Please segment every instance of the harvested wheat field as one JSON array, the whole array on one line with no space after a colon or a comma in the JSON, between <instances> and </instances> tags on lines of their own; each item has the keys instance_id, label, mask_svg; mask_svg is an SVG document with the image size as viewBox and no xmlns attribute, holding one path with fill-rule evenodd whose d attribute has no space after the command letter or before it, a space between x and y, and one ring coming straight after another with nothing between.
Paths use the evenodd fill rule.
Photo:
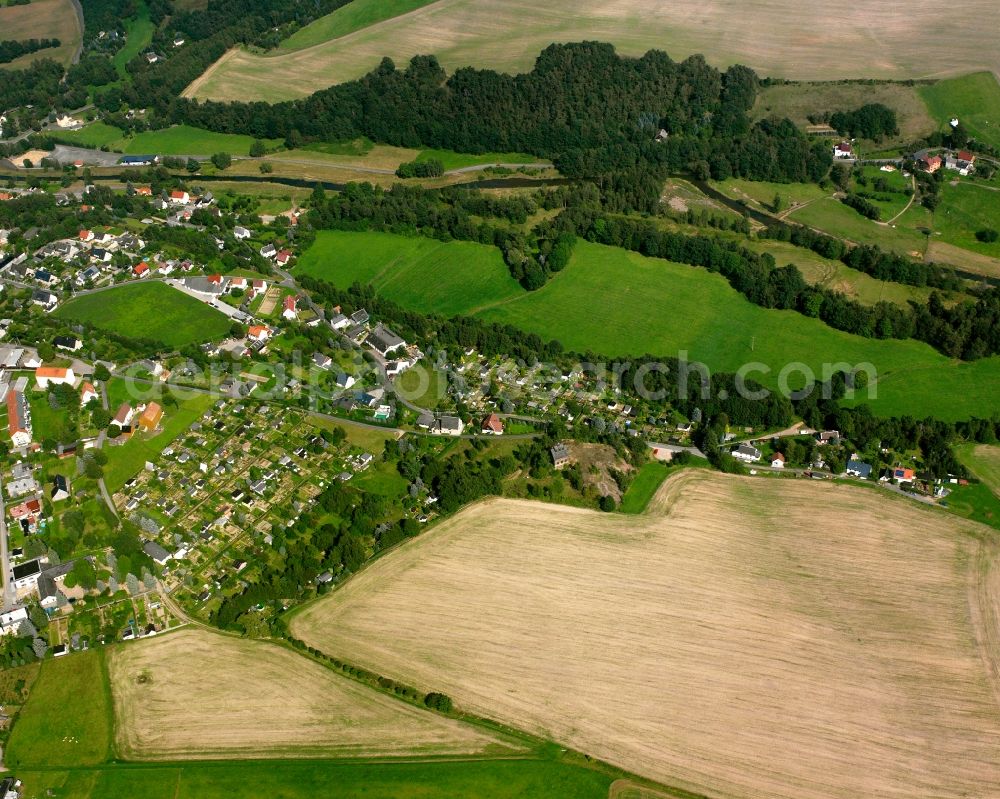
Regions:
<instances>
[{"instance_id":1,"label":"harvested wheat field","mask_svg":"<svg viewBox=\"0 0 1000 799\"><path fill-rule=\"evenodd\" d=\"M631 518L523 501L491 500L472 507L367 569L293 619L293 632L312 645L413 683L446 691L462 707L545 735L662 783L718 797L820 798L996 796L1000 785L1000 690L998 625L1000 585L990 530L876 491L831 484L740 478L688 470L666 481L645 515Z\"/></svg>"},{"instance_id":2,"label":"harvested wheat field","mask_svg":"<svg viewBox=\"0 0 1000 799\"><path fill-rule=\"evenodd\" d=\"M415 54L434 54L449 71L468 65L518 73L530 69L539 52L553 42L593 40L613 43L625 54L638 55L652 48L664 50L678 61L700 52L715 66L744 63L764 75L803 80L873 77L901 79L952 75L1000 68L995 32L1000 24L1000 7L995 0L961 0L948 6L946 14L934 0L858 0L851 4L796 0L556 0L540 3L523 0L438 0L415 10L304 49L263 56L232 49L187 88L186 96L218 100L281 100L305 95L370 71L387 55L401 67Z\"/></svg>"},{"instance_id":3,"label":"harvested wheat field","mask_svg":"<svg viewBox=\"0 0 1000 799\"><path fill-rule=\"evenodd\" d=\"M462 723L417 708L348 680L296 653L276 645L190 629L112 649L109 665L116 715L116 743L120 757L152 759L348 756L459 755L506 749L498 739Z\"/></svg>"}]
</instances>

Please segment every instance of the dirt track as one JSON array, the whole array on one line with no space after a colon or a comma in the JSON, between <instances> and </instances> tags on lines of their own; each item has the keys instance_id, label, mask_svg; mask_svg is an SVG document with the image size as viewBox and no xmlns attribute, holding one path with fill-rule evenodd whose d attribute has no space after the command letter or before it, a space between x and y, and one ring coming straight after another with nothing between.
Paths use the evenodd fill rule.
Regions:
<instances>
[{"instance_id":1,"label":"dirt track","mask_svg":"<svg viewBox=\"0 0 1000 799\"><path fill-rule=\"evenodd\" d=\"M292 630L311 644L393 676L447 691L461 706L543 734L667 784L722 797L786 797L790 799L995 796L1000 785L1000 588L995 549L962 531L984 529L895 498L845 486L688 473L667 481L647 516L630 519L557 506L500 500L481 503L377 563L295 619Z\"/></svg>"},{"instance_id":2,"label":"dirt track","mask_svg":"<svg viewBox=\"0 0 1000 799\"><path fill-rule=\"evenodd\" d=\"M452 755L476 753L495 743L495 739L476 729L411 706L343 678L293 652L273 644L238 639L202 630L186 630L114 648L109 663L117 720L117 749L125 758L152 759L349 756Z\"/></svg>"}]
</instances>

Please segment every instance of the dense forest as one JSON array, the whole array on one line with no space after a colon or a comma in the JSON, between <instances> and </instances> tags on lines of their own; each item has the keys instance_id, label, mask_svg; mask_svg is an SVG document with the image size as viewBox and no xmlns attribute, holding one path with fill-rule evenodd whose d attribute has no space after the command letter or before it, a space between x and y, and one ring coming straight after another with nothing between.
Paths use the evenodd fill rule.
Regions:
<instances>
[{"instance_id":1,"label":"dense forest","mask_svg":"<svg viewBox=\"0 0 1000 799\"><path fill-rule=\"evenodd\" d=\"M752 125L747 115L757 95L758 81L753 71L737 65L722 73L695 55L679 63L654 50L639 58L621 57L607 44L590 42L550 46L541 53L532 72L515 76L471 68L459 69L449 78L433 56L417 56L401 71L388 59L362 79L328 88L300 101L273 104L198 102L181 98L172 106L172 120L218 131L249 134L259 138L285 138L292 147L309 140L341 140L364 136L379 142L408 147L430 146L467 152L520 151L551 159L567 176L595 178L600 188L625 208L651 210L659 196L659 178L669 172L692 170L703 177L742 177L761 180L819 180L828 172L832 158L825 143L812 144L790 121L765 121Z\"/></svg>"}]
</instances>

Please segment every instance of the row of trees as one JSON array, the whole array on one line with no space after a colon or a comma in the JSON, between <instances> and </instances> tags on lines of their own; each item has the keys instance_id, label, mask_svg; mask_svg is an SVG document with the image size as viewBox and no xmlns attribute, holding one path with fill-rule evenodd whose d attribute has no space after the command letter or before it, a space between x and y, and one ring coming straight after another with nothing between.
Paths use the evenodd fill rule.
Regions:
<instances>
[{"instance_id":1,"label":"row of trees","mask_svg":"<svg viewBox=\"0 0 1000 799\"><path fill-rule=\"evenodd\" d=\"M25 40L0 40L0 63L8 63L23 55L33 53L43 49L61 47L61 41L57 38L33 38Z\"/></svg>"},{"instance_id":2,"label":"row of trees","mask_svg":"<svg viewBox=\"0 0 1000 799\"><path fill-rule=\"evenodd\" d=\"M851 246L841 240L802 226L775 222L762 235L772 239L789 242L797 246L812 250L823 257L840 261L852 268L882 280L917 286L928 286L945 290L960 290L963 284L953 270L936 264L919 262L905 256L885 251L872 245Z\"/></svg>"}]
</instances>

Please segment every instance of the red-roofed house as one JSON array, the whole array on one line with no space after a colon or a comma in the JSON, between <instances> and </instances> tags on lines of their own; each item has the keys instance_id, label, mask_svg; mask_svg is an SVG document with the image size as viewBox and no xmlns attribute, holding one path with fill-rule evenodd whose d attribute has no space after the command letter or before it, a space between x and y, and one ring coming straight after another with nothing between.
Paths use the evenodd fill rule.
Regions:
<instances>
[{"instance_id":1,"label":"red-roofed house","mask_svg":"<svg viewBox=\"0 0 1000 799\"><path fill-rule=\"evenodd\" d=\"M31 443L32 437L32 429L30 413L30 407L26 398L21 391L10 390L7 395L8 425L8 431L14 447L24 447Z\"/></svg>"},{"instance_id":2,"label":"red-roofed house","mask_svg":"<svg viewBox=\"0 0 1000 799\"><path fill-rule=\"evenodd\" d=\"M80 402L83 406L87 405L90 401L99 397L98 393L92 383L86 381L82 383L80 393Z\"/></svg>"},{"instance_id":3,"label":"red-roofed house","mask_svg":"<svg viewBox=\"0 0 1000 799\"><path fill-rule=\"evenodd\" d=\"M240 276L230 277L229 288L232 290L241 289L245 290L248 286L248 282L246 278Z\"/></svg>"},{"instance_id":4,"label":"red-roofed house","mask_svg":"<svg viewBox=\"0 0 1000 799\"><path fill-rule=\"evenodd\" d=\"M72 385L75 381L75 375L72 368L68 368L47 366L41 366L35 369L36 382L39 388L45 389L50 385L61 385L59 384Z\"/></svg>"},{"instance_id":5,"label":"red-roofed house","mask_svg":"<svg viewBox=\"0 0 1000 799\"><path fill-rule=\"evenodd\" d=\"M934 173L941 169L943 162L940 156L928 156L918 162L918 165L925 171L929 173Z\"/></svg>"},{"instance_id":6,"label":"red-roofed house","mask_svg":"<svg viewBox=\"0 0 1000 799\"><path fill-rule=\"evenodd\" d=\"M499 416L495 413L492 413L484 419L481 428L483 434L501 435L504 431L504 426Z\"/></svg>"},{"instance_id":7,"label":"red-roofed house","mask_svg":"<svg viewBox=\"0 0 1000 799\"><path fill-rule=\"evenodd\" d=\"M894 468L891 477L901 483L905 482L909 483L913 481L915 477L914 470L909 468Z\"/></svg>"},{"instance_id":8,"label":"red-roofed house","mask_svg":"<svg viewBox=\"0 0 1000 799\"><path fill-rule=\"evenodd\" d=\"M78 235L80 240L84 242L88 242L92 241L95 237L93 231L85 229L80 230Z\"/></svg>"},{"instance_id":9,"label":"red-roofed house","mask_svg":"<svg viewBox=\"0 0 1000 799\"><path fill-rule=\"evenodd\" d=\"M293 320L297 319L297 297L289 295L284 298L282 316L286 319Z\"/></svg>"},{"instance_id":10,"label":"red-roofed house","mask_svg":"<svg viewBox=\"0 0 1000 799\"><path fill-rule=\"evenodd\" d=\"M266 292L268 286L267 281L260 279L256 279L251 282L250 291L252 296L256 297L265 292Z\"/></svg>"},{"instance_id":11,"label":"red-roofed house","mask_svg":"<svg viewBox=\"0 0 1000 799\"><path fill-rule=\"evenodd\" d=\"M283 265L287 264L292 258L292 252L286 249L283 249L276 254L275 259L278 264Z\"/></svg>"},{"instance_id":12,"label":"red-roofed house","mask_svg":"<svg viewBox=\"0 0 1000 799\"><path fill-rule=\"evenodd\" d=\"M784 468L785 464L785 459L784 455L780 453L776 453L771 460L771 464L772 468Z\"/></svg>"},{"instance_id":13,"label":"red-roofed house","mask_svg":"<svg viewBox=\"0 0 1000 799\"><path fill-rule=\"evenodd\" d=\"M151 187L147 186L140 186L135 189L136 195L141 196L152 196L152 191Z\"/></svg>"},{"instance_id":14,"label":"red-roofed house","mask_svg":"<svg viewBox=\"0 0 1000 799\"><path fill-rule=\"evenodd\" d=\"M169 196L170 202L177 205L187 205L190 201L190 196L187 191L177 190L172 190Z\"/></svg>"},{"instance_id":15,"label":"red-roofed house","mask_svg":"<svg viewBox=\"0 0 1000 799\"><path fill-rule=\"evenodd\" d=\"M261 325L254 325L249 327L248 332L248 338L249 338L255 341L266 341L270 336L271 332L269 327Z\"/></svg>"},{"instance_id":16,"label":"red-roofed house","mask_svg":"<svg viewBox=\"0 0 1000 799\"><path fill-rule=\"evenodd\" d=\"M975 163L976 159L976 155L968 150L963 150L957 153L956 157L958 161L963 162L970 164Z\"/></svg>"},{"instance_id":17,"label":"red-roofed house","mask_svg":"<svg viewBox=\"0 0 1000 799\"><path fill-rule=\"evenodd\" d=\"M147 262L143 261L134 267L133 271L136 276L141 278L146 277L150 274L150 268Z\"/></svg>"},{"instance_id":18,"label":"red-roofed house","mask_svg":"<svg viewBox=\"0 0 1000 799\"><path fill-rule=\"evenodd\" d=\"M844 159L853 157L853 147L851 143L845 141L835 145L833 152L834 158Z\"/></svg>"},{"instance_id":19,"label":"red-roofed house","mask_svg":"<svg viewBox=\"0 0 1000 799\"><path fill-rule=\"evenodd\" d=\"M214 274L207 277L208 283L215 285L223 285L223 277L219 274Z\"/></svg>"},{"instance_id":20,"label":"red-roofed house","mask_svg":"<svg viewBox=\"0 0 1000 799\"><path fill-rule=\"evenodd\" d=\"M41 504L38 498L33 498L15 506L11 507L9 512L12 519L17 520L24 518L31 520L32 522L37 521L41 513Z\"/></svg>"}]
</instances>

